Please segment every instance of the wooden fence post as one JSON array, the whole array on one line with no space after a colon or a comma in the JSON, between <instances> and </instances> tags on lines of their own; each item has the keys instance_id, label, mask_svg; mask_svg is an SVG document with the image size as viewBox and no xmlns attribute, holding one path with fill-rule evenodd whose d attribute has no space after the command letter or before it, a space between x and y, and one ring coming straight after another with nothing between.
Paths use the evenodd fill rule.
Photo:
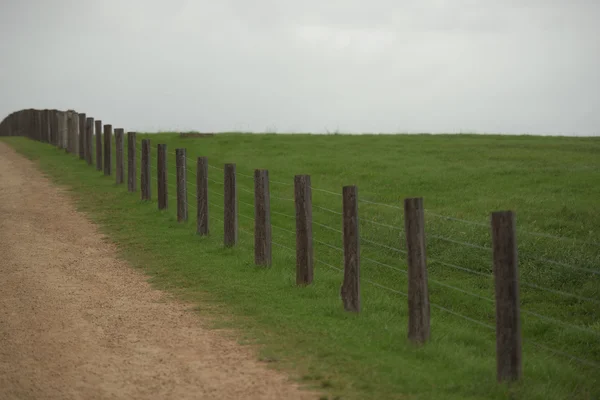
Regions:
<instances>
[{"instance_id":1,"label":"wooden fence post","mask_svg":"<svg viewBox=\"0 0 600 400\"><path fill-rule=\"evenodd\" d=\"M224 245L227 247L235 246L238 240L238 221L237 198L236 175L236 164L225 164L224 169Z\"/></svg>"},{"instance_id":2,"label":"wooden fence post","mask_svg":"<svg viewBox=\"0 0 600 400\"><path fill-rule=\"evenodd\" d=\"M78 114L73 111L69 111L67 116L68 144L68 152L72 154L77 154L79 146L79 119ZM47 114L49 119L51 115L50 109ZM48 138L50 138L50 129L48 129Z\"/></svg>"},{"instance_id":3,"label":"wooden fence post","mask_svg":"<svg viewBox=\"0 0 600 400\"><path fill-rule=\"evenodd\" d=\"M341 295L345 311L359 312L361 307L360 290L360 258L359 235L358 207L357 190L357 186L345 186L343 189L343 231L344 253L344 278L341 290Z\"/></svg>"},{"instance_id":4,"label":"wooden fence post","mask_svg":"<svg viewBox=\"0 0 600 400\"><path fill-rule=\"evenodd\" d=\"M95 120L95 132L96 154L96 167L97 171L103 171L103 162L102 139L102 120Z\"/></svg>"},{"instance_id":5,"label":"wooden fence post","mask_svg":"<svg viewBox=\"0 0 600 400\"><path fill-rule=\"evenodd\" d=\"M79 148L78 150L79 158L83 160L85 159L85 150L87 146L87 140L85 132L85 128L86 114L84 113L80 113L79 115L78 113L79 121Z\"/></svg>"},{"instance_id":6,"label":"wooden fence post","mask_svg":"<svg viewBox=\"0 0 600 400\"><path fill-rule=\"evenodd\" d=\"M49 129L49 110L45 108L42 112L42 132L41 141L44 143L48 143Z\"/></svg>"},{"instance_id":7,"label":"wooden fence post","mask_svg":"<svg viewBox=\"0 0 600 400\"><path fill-rule=\"evenodd\" d=\"M310 285L313 281L314 256L313 249L312 226L312 198L311 181L309 175L295 175L294 180L295 203L296 219L296 285Z\"/></svg>"},{"instance_id":8,"label":"wooden fence post","mask_svg":"<svg viewBox=\"0 0 600 400\"><path fill-rule=\"evenodd\" d=\"M208 162L207 157L198 157L197 162L197 170L196 172L197 180L196 184L197 188L197 233L202 236L209 235L209 220L208 197Z\"/></svg>"},{"instance_id":9,"label":"wooden fence post","mask_svg":"<svg viewBox=\"0 0 600 400\"><path fill-rule=\"evenodd\" d=\"M134 192L137 190L136 185L137 174L136 153L136 132L128 132L127 134L128 144L127 148L128 154L128 192Z\"/></svg>"},{"instance_id":10,"label":"wooden fence post","mask_svg":"<svg viewBox=\"0 0 600 400\"><path fill-rule=\"evenodd\" d=\"M522 373L522 345L520 319L518 271L518 259L516 239L516 227L514 213L510 211L492 212L491 221L493 248L493 267L495 283L496 323L496 341L497 381L513 381L521 379Z\"/></svg>"},{"instance_id":11,"label":"wooden fence post","mask_svg":"<svg viewBox=\"0 0 600 400\"><path fill-rule=\"evenodd\" d=\"M429 340L430 334L430 305L428 291L428 280L426 264L426 252L424 211L422 198L408 198L404 200L404 213L408 271L408 337L410 341L417 344L421 344Z\"/></svg>"},{"instance_id":12,"label":"wooden fence post","mask_svg":"<svg viewBox=\"0 0 600 400\"><path fill-rule=\"evenodd\" d=\"M176 168L177 186L176 184L177 192L177 218L178 222L187 221L188 219L187 187L187 177L186 148L176 149Z\"/></svg>"},{"instance_id":13,"label":"wooden fence post","mask_svg":"<svg viewBox=\"0 0 600 400\"><path fill-rule=\"evenodd\" d=\"M85 134L86 138L85 145L86 143L85 154L85 158L88 165L93 165L93 143L94 135L93 137L94 123L94 118L88 116L86 119Z\"/></svg>"},{"instance_id":14,"label":"wooden fence post","mask_svg":"<svg viewBox=\"0 0 600 400\"><path fill-rule=\"evenodd\" d=\"M167 160L167 144L158 144L157 149L157 163L158 161L157 170L157 178L158 200L158 210L168 209L168 183Z\"/></svg>"},{"instance_id":15,"label":"wooden fence post","mask_svg":"<svg viewBox=\"0 0 600 400\"><path fill-rule=\"evenodd\" d=\"M58 138L59 128L58 123L59 115L58 117L59 111L57 110L52 110L51 126L51 136L52 140L51 140L50 144L54 146L57 146L58 142Z\"/></svg>"},{"instance_id":16,"label":"wooden fence post","mask_svg":"<svg viewBox=\"0 0 600 400\"><path fill-rule=\"evenodd\" d=\"M58 127L59 135L59 148L60 148L66 151L68 144L68 112L60 112L59 115ZM42 135L40 131L39 137L41 141Z\"/></svg>"},{"instance_id":17,"label":"wooden fence post","mask_svg":"<svg viewBox=\"0 0 600 400\"><path fill-rule=\"evenodd\" d=\"M270 266L272 263L272 231L270 215L270 200L269 185L268 170L263 170L257 169L254 173L255 205L254 231L255 245L255 264L259 266Z\"/></svg>"},{"instance_id":18,"label":"wooden fence post","mask_svg":"<svg viewBox=\"0 0 600 400\"><path fill-rule=\"evenodd\" d=\"M112 173L112 125L106 123L104 126L104 166L104 175L109 177Z\"/></svg>"},{"instance_id":19,"label":"wooden fence post","mask_svg":"<svg viewBox=\"0 0 600 400\"><path fill-rule=\"evenodd\" d=\"M151 180L150 161L151 154L150 139L142 139L142 148L141 171L141 194L142 200L151 200Z\"/></svg>"},{"instance_id":20,"label":"wooden fence post","mask_svg":"<svg viewBox=\"0 0 600 400\"><path fill-rule=\"evenodd\" d=\"M116 180L116 184L120 184L124 183L124 129L120 128L115 128L115 145L116 167L115 172Z\"/></svg>"}]
</instances>

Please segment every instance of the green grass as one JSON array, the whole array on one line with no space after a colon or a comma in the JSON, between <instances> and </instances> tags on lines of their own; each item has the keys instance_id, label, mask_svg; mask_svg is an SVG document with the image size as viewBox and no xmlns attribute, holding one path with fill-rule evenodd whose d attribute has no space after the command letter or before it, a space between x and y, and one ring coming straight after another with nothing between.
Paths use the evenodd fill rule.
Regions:
<instances>
[{"instance_id":1,"label":"green grass","mask_svg":"<svg viewBox=\"0 0 600 400\"><path fill-rule=\"evenodd\" d=\"M312 387L318 388L331 399L600 399L600 275L568 266L600 271L600 139L580 138L451 135L371 136L249 135L225 134L207 138L182 138L170 134L138 135L138 163L141 137L168 145L170 173L174 174L174 148L187 147L190 204L195 200L195 157L207 155L210 165L210 237L195 235L195 208L190 208L190 222L178 224L175 218L174 176L170 176L169 211L157 212L155 170L153 166L153 202L141 203L139 191L133 194L73 156L43 144L19 138L3 139L38 164L57 183L70 187L79 205L120 247L123 257L149 274L153 283L198 304L198 312L216 322L216 326L236 328L240 342L260 344L261 358ZM510 386L495 383L495 331L456 314L494 326L493 278L467 272L491 273L489 213L508 209L516 211L520 265L524 368L523 382ZM420 349L407 343L407 299L395 291L406 292L406 256L390 248L404 249L402 199L415 196L425 198L428 263L432 332L431 341ZM342 247L341 228L341 187L356 184L360 201L362 312L358 315L343 312L339 295L342 274L326 265L342 267L342 253L329 246ZM316 263L314 284L304 288L295 287L295 252L294 228L293 175L310 173L313 187L314 221L334 229L314 225L315 251ZM252 175L254 168L267 168L271 179L273 240L284 247L274 246L272 268L253 266ZM238 164L240 243L233 249L222 248L222 166L229 161ZM596 363L587 365L538 347L536 343ZM541 314L554 320L542 319L531 313ZM594 301L568 296L568 292ZM442 216L477 222L472 224ZM483 249L454 242L471 243ZM575 239L556 239L544 235ZM153 149L152 164L157 164Z\"/></svg>"}]
</instances>

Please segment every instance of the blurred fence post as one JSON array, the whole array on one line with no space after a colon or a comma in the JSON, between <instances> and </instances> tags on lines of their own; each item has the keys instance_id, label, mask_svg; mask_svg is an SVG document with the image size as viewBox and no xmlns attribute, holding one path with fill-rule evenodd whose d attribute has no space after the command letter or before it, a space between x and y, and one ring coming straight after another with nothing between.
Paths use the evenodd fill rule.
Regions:
<instances>
[{"instance_id":1,"label":"blurred fence post","mask_svg":"<svg viewBox=\"0 0 600 400\"><path fill-rule=\"evenodd\" d=\"M88 165L93 165L93 148L94 138L93 134L94 126L94 117L87 117L85 124L85 138L86 136L85 145L85 159Z\"/></svg>"},{"instance_id":2,"label":"blurred fence post","mask_svg":"<svg viewBox=\"0 0 600 400\"><path fill-rule=\"evenodd\" d=\"M236 245L238 240L238 220L237 199L236 176L236 165L231 163L224 166L224 245L227 247L231 247Z\"/></svg>"},{"instance_id":3,"label":"blurred fence post","mask_svg":"<svg viewBox=\"0 0 600 400\"><path fill-rule=\"evenodd\" d=\"M78 149L79 137L79 118L77 113L73 111L67 112L67 122L68 148L68 152L72 154L77 154ZM48 111L48 118L50 118L50 111Z\"/></svg>"},{"instance_id":4,"label":"blurred fence post","mask_svg":"<svg viewBox=\"0 0 600 400\"><path fill-rule=\"evenodd\" d=\"M79 157L81 160L85 159L85 150L87 145L86 141L85 128L86 115L85 113L81 113L78 115L79 119L79 147L78 151Z\"/></svg>"},{"instance_id":5,"label":"blurred fence post","mask_svg":"<svg viewBox=\"0 0 600 400\"><path fill-rule=\"evenodd\" d=\"M49 111L48 109L44 109L43 111L42 109L42 118L41 125L42 123L41 132L41 139L40 139L42 143L48 143L49 131ZM67 130L68 128L68 121L67 123Z\"/></svg>"},{"instance_id":6,"label":"blurred fence post","mask_svg":"<svg viewBox=\"0 0 600 400\"><path fill-rule=\"evenodd\" d=\"M196 185L197 189L197 233L202 236L209 235L209 220L208 197L208 162L207 157L198 157L197 162L197 169L196 173L197 179Z\"/></svg>"},{"instance_id":7,"label":"blurred fence post","mask_svg":"<svg viewBox=\"0 0 600 400\"><path fill-rule=\"evenodd\" d=\"M426 262L426 252L423 199L421 198L408 198L404 200L404 211L405 229L407 253L408 275L408 339L414 343L419 344L429 341L430 333L430 305L428 291L428 280Z\"/></svg>"},{"instance_id":8,"label":"blurred fence post","mask_svg":"<svg viewBox=\"0 0 600 400\"><path fill-rule=\"evenodd\" d=\"M102 135L102 120L95 120L95 133L96 155L96 167L97 171L103 171L103 166Z\"/></svg>"},{"instance_id":9,"label":"blurred fence post","mask_svg":"<svg viewBox=\"0 0 600 400\"><path fill-rule=\"evenodd\" d=\"M313 281L314 258L312 232L312 200L311 181L309 175L295 175L294 180L295 206L296 216L296 285L303 285L311 284Z\"/></svg>"},{"instance_id":10,"label":"blurred fence post","mask_svg":"<svg viewBox=\"0 0 600 400\"><path fill-rule=\"evenodd\" d=\"M360 257L359 234L357 186L345 186L343 189L343 231L344 253L344 278L341 290L341 295L345 311L359 312L361 307L360 288Z\"/></svg>"},{"instance_id":11,"label":"blurred fence post","mask_svg":"<svg viewBox=\"0 0 600 400\"><path fill-rule=\"evenodd\" d=\"M59 115L58 125L59 147L60 148L66 151L68 144L68 112L60 112ZM42 136L40 131L40 141Z\"/></svg>"},{"instance_id":12,"label":"blurred fence post","mask_svg":"<svg viewBox=\"0 0 600 400\"><path fill-rule=\"evenodd\" d=\"M497 378L498 382L519 380L522 375L522 345L519 300L518 267L518 259L516 239L516 227L514 213L511 211L493 212L491 218L493 257L493 268L495 283L496 320L496 342Z\"/></svg>"},{"instance_id":13,"label":"blurred fence post","mask_svg":"<svg viewBox=\"0 0 600 400\"><path fill-rule=\"evenodd\" d=\"M124 129L120 128L115 128L115 151L116 165L115 172L116 184L120 184L124 183Z\"/></svg>"},{"instance_id":14,"label":"blurred fence post","mask_svg":"<svg viewBox=\"0 0 600 400\"><path fill-rule=\"evenodd\" d=\"M59 140L59 111L57 110L52 110L51 116L51 122L50 126L51 130L51 139L50 144L54 146L58 146Z\"/></svg>"},{"instance_id":15,"label":"blurred fence post","mask_svg":"<svg viewBox=\"0 0 600 400\"><path fill-rule=\"evenodd\" d=\"M176 149L176 174L177 180L176 184L177 192L177 216L178 222L187 221L188 219L187 185L187 173L186 152L186 148Z\"/></svg>"},{"instance_id":16,"label":"blurred fence post","mask_svg":"<svg viewBox=\"0 0 600 400\"><path fill-rule=\"evenodd\" d=\"M128 192L134 192L137 190L136 185L137 174L136 153L136 132L128 132L127 134L128 144L127 148L128 164Z\"/></svg>"},{"instance_id":17,"label":"blurred fence post","mask_svg":"<svg viewBox=\"0 0 600 400\"><path fill-rule=\"evenodd\" d=\"M168 184L167 161L167 144L158 144L157 149L157 179L158 201L158 210L168 209Z\"/></svg>"},{"instance_id":18,"label":"blurred fence post","mask_svg":"<svg viewBox=\"0 0 600 400\"><path fill-rule=\"evenodd\" d=\"M151 167L150 163L151 153L150 139L143 139L142 142L141 172L141 194L142 200L151 200Z\"/></svg>"},{"instance_id":19,"label":"blurred fence post","mask_svg":"<svg viewBox=\"0 0 600 400\"><path fill-rule=\"evenodd\" d=\"M104 133L103 137L104 141L104 175L109 177L112 173L112 125L108 124L104 124Z\"/></svg>"}]
</instances>

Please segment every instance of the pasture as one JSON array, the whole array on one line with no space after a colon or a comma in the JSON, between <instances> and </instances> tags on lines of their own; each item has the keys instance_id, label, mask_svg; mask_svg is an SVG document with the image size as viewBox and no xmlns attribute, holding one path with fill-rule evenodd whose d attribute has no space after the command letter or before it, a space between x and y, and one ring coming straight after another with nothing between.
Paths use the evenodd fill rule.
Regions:
<instances>
[{"instance_id":1,"label":"pasture","mask_svg":"<svg viewBox=\"0 0 600 400\"><path fill-rule=\"evenodd\" d=\"M216 328L230 328L241 343L257 345L262 359L308 385L320 388L332 399L506 399L591 399L600 397L600 138L463 135L331 135L219 134L209 137L181 137L176 134L137 134L137 140L150 139L152 150L152 202L141 201L139 190L133 194L78 158L52 146L22 138L1 138L36 163L45 174L71 191L80 206L120 248L122 257L146 272L154 285L199 305L196 311L210 319ZM492 276L490 213L507 209L516 212L523 342L523 380L511 386L496 383L494 282ZM407 341L406 261L402 199L409 197L424 198L431 315L431 341L418 348ZM362 311L358 314L344 312L339 294L342 277L342 186L358 186L360 234ZM313 284L303 288L295 285L295 221L293 177L301 173L312 176L315 276ZM273 240L273 265L269 268L254 266L253 171L258 168L269 170ZM234 248L223 247L223 164L233 162L237 165L239 241ZM209 237L195 234L195 163L198 156L209 157ZM175 148L187 149L189 222L178 223L175 217ZM156 144L167 144L169 176L169 209L158 212L156 202Z\"/></svg>"}]
</instances>

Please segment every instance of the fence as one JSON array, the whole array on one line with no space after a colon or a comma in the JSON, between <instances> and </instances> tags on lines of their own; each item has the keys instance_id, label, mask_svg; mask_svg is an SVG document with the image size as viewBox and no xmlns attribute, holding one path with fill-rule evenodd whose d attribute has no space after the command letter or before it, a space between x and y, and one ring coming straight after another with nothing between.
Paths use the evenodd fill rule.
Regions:
<instances>
[{"instance_id":1,"label":"fence","mask_svg":"<svg viewBox=\"0 0 600 400\"><path fill-rule=\"evenodd\" d=\"M301 286L313 284L315 261L343 273L340 291L341 304L346 311L356 313L361 311L361 281L406 297L408 301L408 339L416 345L425 345L431 336L430 312L431 306L495 331L496 341L497 381L518 381L522 376L522 348L521 313L585 332L600 339L599 332L527 310L521 310L519 298L519 281L515 214L511 211L498 211L490 214L490 224L492 244L491 248L440 236L427 236L464 246L490 251L494 283L495 299L491 300L455 286L428 277L427 264L432 262L485 277L489 274L441 261L428 259L426 252L425 213L423 198L406 198L402 207L361 200L367 203L394 208L403 213L404 228L375 221L368 221L379 226L405 231L404 250L371 241L362 237L359 231L359 192L357 186L343 186L341 193L312 187L310 175L296 175L292 183L270 181L268 170L256 169L253 176L237 173L236 164L225 164L222 170L209 164L206 156L194 160L196 183L195 204L188 204L188 160L185 148L175 149L175 175L168 172L166 144L151 145L149 138L138 143L136 132L128 132L125 163L125 131L119 127L113 131L112 126L75 111L41 110L28 109L10 114L0 125L0 136L22 136L53 145L77 156L91 166L95 163L95 168L110 177L113 173L113 146L115 153L115 184L124 184L127 168L127 187L130 192L137 192L138 160L140 155L140 190L142 200L152 201L152 150L156 150L155 174L158 210L169 208L169 189L175 189L177 220L183 222L189 220L188 207L196 207L196 232L200 235L209 235L209 209L218 208L223 212L223 246L234 247L238 244L239 215L254 221L254 261L257 266L269 267L272 263L272 245L279 246L296 254L296 284ZM444 306L429 301L429 282L467 295L495 303L496 327L453 311ZM273 241L272 229L271 216L271 198L270 183L292 186L294 198L289 200L294 202L295 218L295 249ZM363 260L407 273L407 287L405 292L361 278L361 264ZM339 215L342 220L342 231L313 220L313 190L340 197L342 213L316 205L316 208ZM406 271L361 255L361 242L372 244L405 255L408 267ZM343 269L315 258L314 242L343 252ZM209 182L218 182L210 178L210 168L223 172L222 207L209 202ZM331 230L342 236L343 248L330 245L313 239L313 225ZM242 203L254 208L254 218L245 216L238 211L238 189L252 193L255 204ZM600 305L599 300L524 282L524 286ZM590 366L598 367L597 363L567 354L540 344L528 341L539 347ZM544 259L546 263L582 270L595 276L600 275L599 271ZM238 185L238 176L254 180L254 191L248 190ZM442 215L438 217L470 224L481 224ZM169 180L169 176L176 178L174 186Z\"/></svg>"}]
</instances>

